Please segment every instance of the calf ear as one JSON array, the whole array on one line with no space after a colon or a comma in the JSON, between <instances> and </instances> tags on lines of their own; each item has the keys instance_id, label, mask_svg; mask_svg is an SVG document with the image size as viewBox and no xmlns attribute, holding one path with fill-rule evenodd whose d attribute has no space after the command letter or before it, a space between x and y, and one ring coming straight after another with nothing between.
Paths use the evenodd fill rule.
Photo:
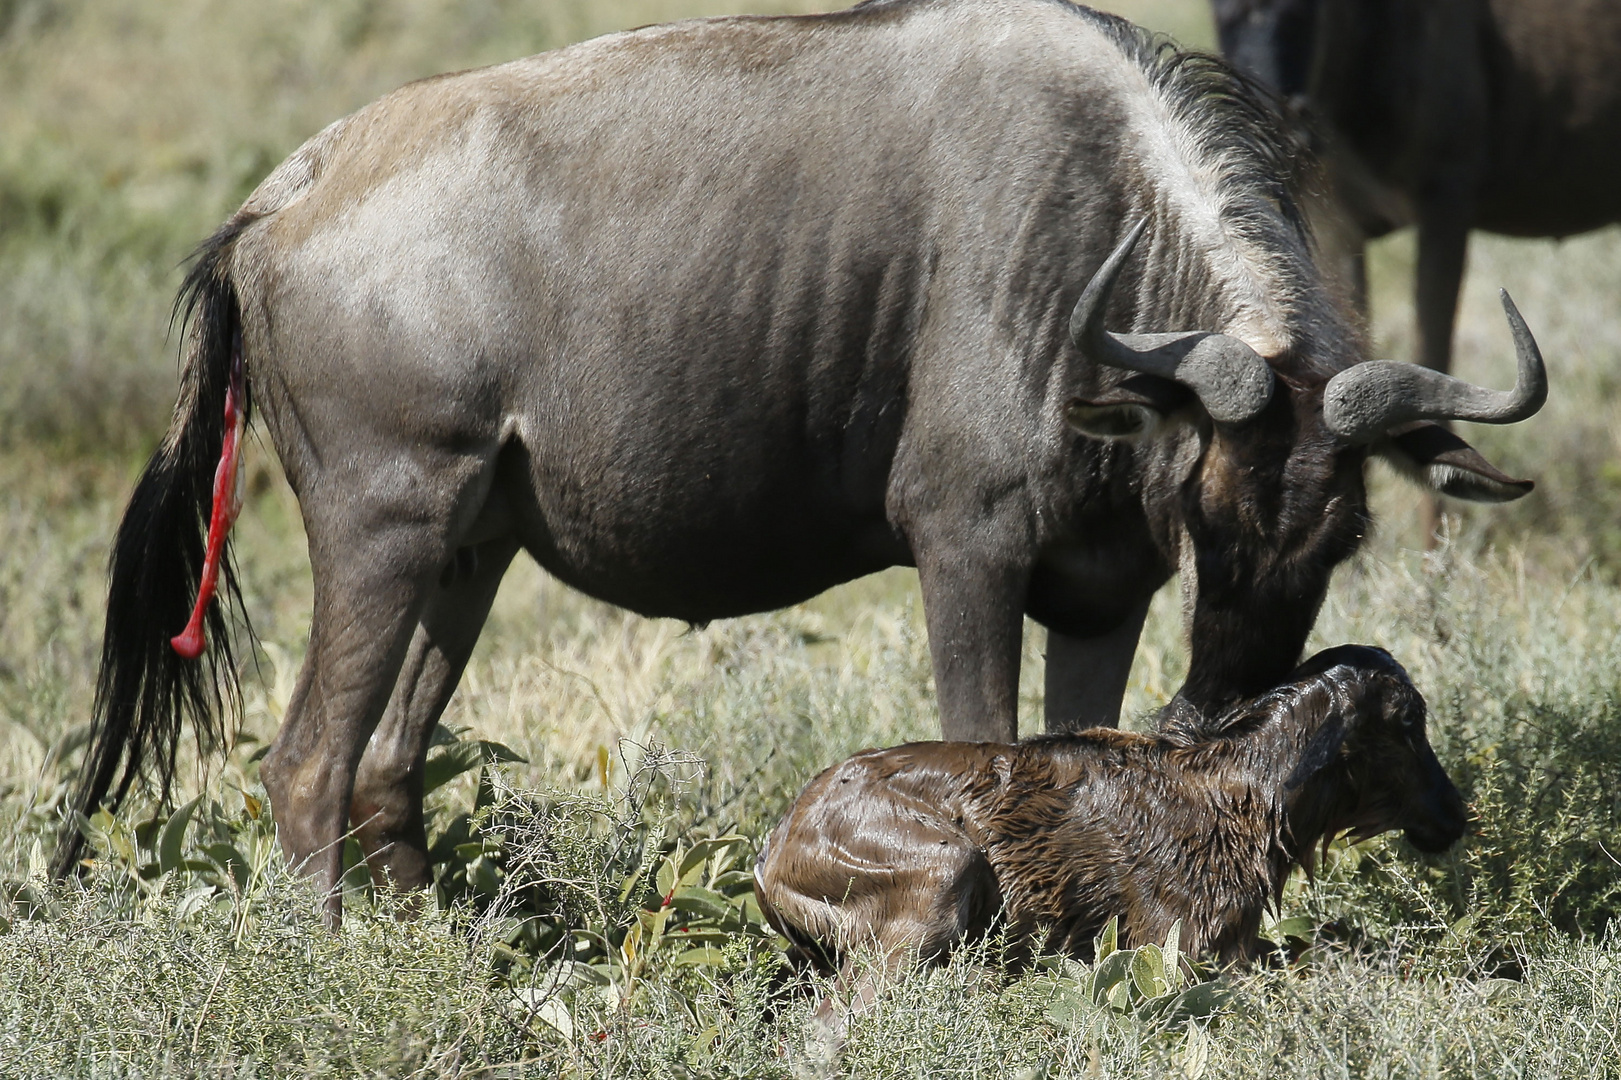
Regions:
<instances>
[{"instance_id":1,"label":"calf ear","mask_svg":"<svg viewBox=\"0 0 1621 1080\"><path fill-rule=\"evenodd\" d=\"M1345 740L1347 731L1343 717L1336 708L1336 714L1319 729L1305 749L1295 767L1285 782L1285 789L1293 791L1334 760Z\"/></svg>"},{"instance_id":2,"label":"calf ear","mask_svg":"<svg viewBox=\"0 0 1621 1080\"><path fill-rule=\"evenodd\" d=\"M1533 490L1533 481L1513 479L1496 468L1459 436L1435 423L1425 421L1402 426L1388 433L1374 445L1373 451L1420 484L1445 495L1476 502L1495 503L1518 499Z\"/></svg>"},{"instance_id":3,"label":"calf ear","mask_svg":"<svg viewBox=\"0 0 1621 1080\"><path fill-rule=\"evenodd\" d=\"M1093 398L1072 398L1066 406L1065 418L1071 428L1088 437L1111 440L1120 439L1133 440L1149 436L1169 417L1190 405L1195 399L1191 391L1173 381L1150 375L1134 375Z\"/></svg>"}]
</instances>

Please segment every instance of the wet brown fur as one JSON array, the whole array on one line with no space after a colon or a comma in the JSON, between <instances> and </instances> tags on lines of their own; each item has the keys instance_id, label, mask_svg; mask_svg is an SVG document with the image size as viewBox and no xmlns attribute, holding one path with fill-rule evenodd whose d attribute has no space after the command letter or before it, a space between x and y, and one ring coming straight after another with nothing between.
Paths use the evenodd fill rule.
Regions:
<instances>
[{"instance_id":1,"label":"wet brown fur","mask_svg":"<svg viewBox=\"0 0 1621 1080\"><path fill-rule=\"evenodd\" d=\"M862 752L816 777L771 836L756 868L760 904L774 926L829 969L851 948L871 946L896 963L913 956L932 963L1005 922L1018 959L1038 949L1089 958L1094 937L1111 916L1119 915L1123 946L1162 940L1177 919L1186 952L1238 961L1254 957L1262 917L1297 862L1311 868L1314 848L1345 831L1364 837L1400 828L1423 850L1442 850L1463 834L1463 802L1424 738L1425 704L1399 665L1380 649L1346 645L1314 656L1283 685L1209 723L1174 720L1154 736L1107 729L1029 739L1015 745L930 742Z\"/></svg>"}]
</instances>

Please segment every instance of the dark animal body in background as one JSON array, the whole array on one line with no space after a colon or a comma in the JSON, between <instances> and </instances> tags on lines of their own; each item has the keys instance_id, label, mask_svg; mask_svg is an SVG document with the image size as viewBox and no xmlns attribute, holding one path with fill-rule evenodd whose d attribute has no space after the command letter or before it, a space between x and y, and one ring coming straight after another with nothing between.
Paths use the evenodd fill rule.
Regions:
<instances>
[{"instance_id":1,"label":"dark animal body in background","mask_svg":"<svg viewBox=\"0 0 1621 1080\"><path fill-rule=\"evenodd\" d=\"M1287 99L1296 102L1327 141L1325 154L1334 188L1364 237L1373 238L1405 225L1418 225L1417 307L1422 363L1450 371L1451 342L1469 229L1476 228L1517 236L1567 236L1621 220L1621 7L1612 0L1213 0L1221 47L1230 59Z\"/></svg>"},{"instance_id":2,"label":"dark animal body in background","mask_svg":"<svg viewBox=\"0 0 1621 1080\"><path fill-rule=\"evenodd\" d=\"M757 892L767 918L821 967L835 966L851 949L872 948L892 962L941 960L957 947L1005 924L1018 955L1042 949L1090 959L1093 937L1115 915L1126 946L1162 941L1178 919L1185 951L1234 961L1253 957L1263 911L1276 900L1292 865L1313 862L1314 848L1346 830L1362 838L1399 828L1423 851L1443 851L1464 832L1463 802L1424 738L1425 704L1401 667L1380 648L1344 646L1317 654L1278 688L1210 723L1171 727L1154 736L1106 729L1031 739L1012 746L977 743L918 743L861 753L813 779L769 838L756 866Z\"/></svg>"},{"instance_id":3,"label":"dark animal body in background","mask_svg":"<svg viewBox=\"0 0 1621 1080\"><path fill-rule=\"evenodd\" d=\"M304 513L315 587L309 650L280 733L261 767L285 852L331 889L351 825L373 869L406 888L431 880L421 807L423 757L509 562L521 548L567 584L639 612L699 622L793 603L850 578L898 564L918 567L944 734L1012 742L1024 615L1049 627L1048 727L1114 723L1148 600L1179 564L1188 583L1194 648L1183 703L1211 711L1275 685L1296 663L1334 567L1366 531L1365 461L1377 453L1470 498L1511 499L1527 490L1428 421L1461 414L1502 423L1534 413L1546 386L1530 333L1514 322L1523 370L1512 394L1448 384L1397 387L1322 285L1291 197L1292 156L1267 105L1218 59L1169 51L1126 22L1047 0L892 0L826 16L700 20L609 36L534 58L411 84L325 129L280 165L201 252L183 293L191 318L181 397L170 434L139 483L115 546L95 735L76 807L117 801L150 758L166 781L185 716L205 740L224 735L214 690L235 685L171 651L199 573L226 386L239 347L248 397L265 424ZM58 855L65 871L81 842L70 832Z\"/></svg>"}]
</instances>

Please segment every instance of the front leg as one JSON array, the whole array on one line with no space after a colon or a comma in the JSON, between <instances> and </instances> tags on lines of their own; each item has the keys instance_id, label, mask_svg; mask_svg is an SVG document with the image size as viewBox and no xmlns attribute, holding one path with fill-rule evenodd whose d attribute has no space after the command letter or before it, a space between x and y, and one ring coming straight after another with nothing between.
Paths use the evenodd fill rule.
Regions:
<instances>
[{"instance_id":1,"label":"front leg","mask_svg":"<svg viewBox=\"0 0 1621 1080\"><path fill-rule=\"evenodd\" d=\"M1415 292L1422 364L1442 372L1450 372L1452 339L1455 327L1457 303L1466 262L1471 202L1464 193L1450 191L1443 197L1430 200L1420 209L1417 270ZM1442 514L1437 494L1425 491L1421 517L1426 549L1438 546Z\"/></svg>"},{"instance_id":2,"label":"front leg","mask_svg":"<svg viewBox=\"0 0 1621 1080\"><path fill-rule=\"evenodd\" d=\"M1050 733L1078 731L1097 726L1116 727L1143 623L1152 598L1140 602L1117 628L1095 637L1079 638L1049 630L1046 655L1044 709L1045 730Z\"/></svg>"},{"instance_id":3,"label":"front leg","mask_svg":"<svg viewBox=\"0 0 1621 1080\"><path fill-rule=\"evenodd\" d=\"M922 552L917 559L943 738L949 741L991 741L1009 743L1017 740L1017 698L1022 642L1024 600L1030 575L1029 565L1002 553L951 545Z\"/></svg>"}]
</instances>

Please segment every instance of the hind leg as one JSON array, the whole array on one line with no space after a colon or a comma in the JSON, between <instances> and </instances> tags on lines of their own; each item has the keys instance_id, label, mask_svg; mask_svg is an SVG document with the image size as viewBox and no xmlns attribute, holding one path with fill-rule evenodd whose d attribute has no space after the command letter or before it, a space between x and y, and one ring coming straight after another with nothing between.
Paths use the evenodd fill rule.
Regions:
<instances>
[{"instance_id":1,"label":"hind leg","mask_svg":"<svg viewBox=\"0 0 1621 1080\"><path fill-rule=\"evenodd\" d=\"M368 740L385 711L418 622L437 589L439 576L488 489L487 468L466 459L429 463L397 459L379 463L350 458L314 489L300 492L309 539L315 602L307 656L282 727L260 770L274 809L280 841L290 863L303 869L326 895L326 915L333 924L341 917L342 899L338 885L356 771Z\"/></svg>"},{"instance_id":2,"label":"hind leg","mask_svg":"<svg viewBox=\"0 0 1621 1080\"><path fill-rule=\"evenodd\" d=\"M517 549L516 539L500 538L459 549L442 571L438 585L419 618L384 715L369 740L357 771L349 818L375 879L387 879L399 890L419 889L432 883L423 813L424 764L432 734L460 679L505 572Z\"/></svg>"}]
</instances>

